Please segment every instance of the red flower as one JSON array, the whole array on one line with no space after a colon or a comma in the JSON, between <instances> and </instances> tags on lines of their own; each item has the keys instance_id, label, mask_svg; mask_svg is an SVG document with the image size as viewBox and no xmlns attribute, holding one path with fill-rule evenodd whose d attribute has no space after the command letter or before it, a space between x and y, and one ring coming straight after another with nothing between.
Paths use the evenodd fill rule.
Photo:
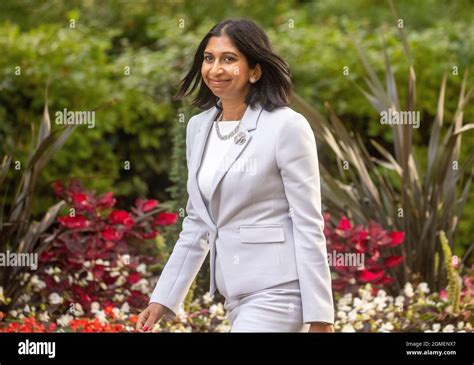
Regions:
<instances>
[{"instance_id":1,"label":"red flower","mask_svg":"<svg viewBox=\"0 0 474 365\"><path fill-rule=\"evenodd\" d=\"M55 181L53 185L54 191L57 196L59 196L63 195L64 191L64 188L61 182L58 180L59 181Z\"/></svg>"},{"instance_id":2,"label":"red flower","mask_svg":"<svg viewBox=\"0 0 474 365\"><path fill-rule=\"evenodd\" d=\"M344 231L347 231L351 229L351 224L349 220L344 216L343 216L341 220L340 220L338 224L337 229L340 229Z\"/></svg>"},{"instance_id":3,"label":"red flower","mask_svg":"<svg viewBox=\"0 0 474 365\"><path fill-rule=\"evenodd\" d=\"M384 260L384 264L386 268L390 268L399 265L404 259L404 257L402 256L391 256Z\"/></svg>"},{"instance_id":4,"label":"red flower","mask_svg":"<svg viewBox=\"0 0 474 365\"><path fill-rule=\"evenodd\" d=\"M116 241L120 240L123 236L123 232L117 230L112 227L106 227L102 232L102 238L104 238L106 240L112 241Z\"/></svg>"},{"instance_id":5,"label":"red flower","mask_svg":"<svg viewBox=\"0 0 474 365\"><path fill-rule=\"evenodd\" d=\"M112 212L111 212L109 216L109 221L113 224L120 224L126 226L127 228L131 228L134 224L134 222L132 218L128 212L124 210L116 210Z\"/></svg>"},{"instance_id":6,"label":"red flower","mask_svg":"<svg viewBox=\"0 0 474 365\"><path fill-rule=\"evenodd\" d=\"M138 282L141 278L141 276L140 274L136 272L133 272L129 274L128 279L127 279L129 283L134 284Z\"/></svg>"},{"instance_id":7,"label":"red flower","mask_svg":"<svg viewBox=\"0 0 474 365\"><path fill-rule=\"evenodd\" d=\"M171 225L176 223L177 219L177 214L175 213L159 213L159 215L154 218L154 224L157 225Z\"/></svg>"},{"instance_id":8,"label":"red flower","mask_svg":"<svg viewBox=\"0 0 474 365\"><path fill-rule=\"evenodd\" d=\"M79 229L87 227L89 222L87 221L85 217L81 215L78 215L74 217L68 216L58 217L58 219L59 223L68 228L75 229L73 228L77 228Z\"/></svg>"},{"instance_id":9,"label":"red flower","mask_svg":"<svg viewBox=\"0 0 474 365\"><path fill-rule=\"evenodd\" d=\"M84 207L89 205L88 200L88 196L84 193L74 193L72 196L72 200L75 205Z\"/></svg>"},{"instance_id":10,"label":"red flower","mask_svg":"<svg viewBox=\"0 0 474 365\"><path fill-rule=\"evenodd\" d=\"M136 203L135 203L138 209L144 212L146 212L150 211L158 206L159 202L158 201L153 199L147 200L143 200L139 198L139 199L136 200Z\"/></svg>"},{"instance_id":11,"label":"red flower","mask_svg":"<svg viewBox=\"0 0 474 365\"><path fill-rule=\"evenodd\" d=\"M114 206L116 202L116 200L113 196L113 193L111 192L106 192L100 199L98 205L103 208L110 208Z\"/></svg>"},{"instance_id":12,"label":"red flower","mask_svg":"<svg viewBox=\"0 0 474 365\"><path fill-rule=\"evenodd\" d=\"M395 281L392 277L386 276L383 277L374 284L379 285L386 285L390 284Z\"/></svg>"},{"instance_id":13,"label":"red flower","mask_svg":"<svg viewBox=\"0 0 474 365\"><path fill-rule=\"evenodd\" d=\"M146 233L142 233L142 235L141 235L143 239L152 239L156 237L159 233L159 231L154 231Z\"/></svg>"},{"instance_id":14,"label":"red flower","mask_svg":"<svg viewBox=\"0 0 474 365\"><path fill-rule=\"evenodd\" d=\"M392 241L390 244L391 248L392 247L396 246L400 244L404 241L404 236L405 236L403 231L394 231L389 234L389 235L392 240Z\"/></svg>"},{"instance_id":15,"label":"red flower","mask_svg":"<svg viewBox=\"0 0 474 365\"><path fill-rule=\"evenodd\" d=\"M359 275L359 280L361 280L363 282L373 282L379 280L384 276L384 272L382 270L376 271L363 270Z\"/></svg>"}]
</instances>

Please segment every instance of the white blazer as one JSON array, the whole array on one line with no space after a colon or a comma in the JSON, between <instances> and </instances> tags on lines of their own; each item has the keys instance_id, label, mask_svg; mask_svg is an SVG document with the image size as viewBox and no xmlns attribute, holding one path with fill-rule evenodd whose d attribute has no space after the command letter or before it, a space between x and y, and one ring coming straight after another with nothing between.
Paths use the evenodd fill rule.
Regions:
<instances>
[{"instance_id":1,"label":"white blazer","mask_svg":"<svg viewBox=\"0 0 474 365\"><path fill-rule=\"evenodd\" d=\"M189 197L186 208L187 215L183 221L182 230L152 294L150 302L157 302L169 308L175 316L209 251L211 255L210 266L210 292L213 297L215 290L215 254L217 246L224 281L229 295L236 296L264 289L297 279L300 284L304 323L317 322L335 323L330 271L327 256L326 240L323 232L324 222L321 211L320 180L316 143L312 129L304 116L287 107L278 108L271 112L264 110L259 103L256 108L247 107L241 123L241 133L236 136L214 176L209 203L210 213L206 207L197 183L197 175L208 136L219 110L214 107L192 117L187 126L186 146L188 174L187 187Z\"/></svg>"}]
</instances>

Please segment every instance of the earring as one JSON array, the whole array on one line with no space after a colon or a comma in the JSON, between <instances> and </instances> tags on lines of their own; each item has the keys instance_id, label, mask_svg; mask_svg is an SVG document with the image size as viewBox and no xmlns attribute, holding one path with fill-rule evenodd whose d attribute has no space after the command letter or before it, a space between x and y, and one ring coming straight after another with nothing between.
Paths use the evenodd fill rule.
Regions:
<instances>
[{"instance_id":1,"label":"earring","mask_svg":"<svg viewBox=\"0 0 474 365\"><path fill-rule=\"evenodd\" d=\"M251 82L249 83L255 83L256 79L255 81L255 78L251 77L249 81Z\"/></svg>"}]
</instances>

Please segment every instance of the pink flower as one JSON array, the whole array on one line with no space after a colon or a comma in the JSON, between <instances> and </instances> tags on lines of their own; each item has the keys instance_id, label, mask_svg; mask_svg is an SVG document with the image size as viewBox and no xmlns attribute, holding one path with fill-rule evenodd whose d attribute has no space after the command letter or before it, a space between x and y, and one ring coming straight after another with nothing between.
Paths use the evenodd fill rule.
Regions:
<instances>
[{"instance_id":1,"label":"pink flower","mask_svg":"<svg viewBox=\"0 0 474 365\"><path fill-rule=\"evenodd\" d=\"M126 226L127 228L131 228L134 224L134 222L132 218L128 212L124 210L116 210L112 212L111 212L109 216L109 221L113 224L120 224Z\"/></svg>"},{"instance_id":2,"label":"pink flower","mask_svg":"<svg viewBox=\"0 0 474 365\"><path fill-rule=\"evenodd\" d=\"M75 229L75 228L80 229L87 227L89 223L84 216L80 215L78 215L74 217L68 216L59 217L58 219L59 223L68 228Z\"/></svg>"}]
</instances>

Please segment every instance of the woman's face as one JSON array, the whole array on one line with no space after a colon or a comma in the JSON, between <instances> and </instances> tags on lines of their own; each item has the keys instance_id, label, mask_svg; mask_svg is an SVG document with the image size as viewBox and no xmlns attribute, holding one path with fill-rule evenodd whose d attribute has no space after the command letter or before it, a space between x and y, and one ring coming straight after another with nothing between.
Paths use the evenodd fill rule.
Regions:
<instances>
[{"instance_id":1,"label":"woman's face","mask_svg":"<svg viewBox=\"0 0 474 365\"><path fill-rule=\"evenodd\" d=\"M202 78L213 94L223 100L245 99L250 87L249 80L253 76L256 82L258 79L258 67L254 70L249 69L246 57L233 45L229 37L223 35L219 37L214 36L210 38L204 52L204 58L201 69Z\"/></svg>"}]
</instances>

